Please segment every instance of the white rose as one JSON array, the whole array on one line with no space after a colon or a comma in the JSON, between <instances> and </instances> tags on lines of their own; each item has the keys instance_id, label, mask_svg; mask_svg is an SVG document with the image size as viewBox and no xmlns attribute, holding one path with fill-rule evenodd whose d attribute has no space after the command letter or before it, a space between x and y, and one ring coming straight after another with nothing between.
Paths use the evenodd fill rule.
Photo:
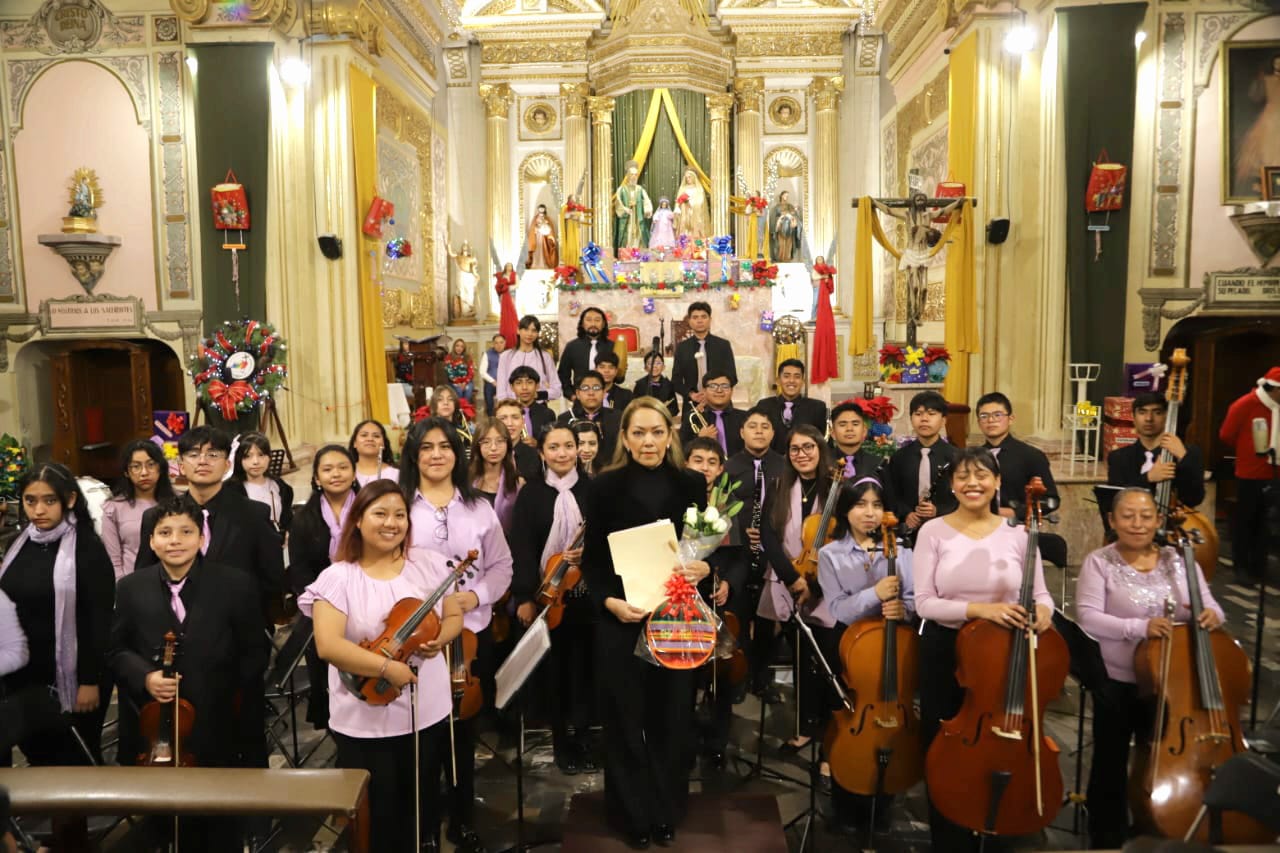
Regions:
<instances>
[{"instance_id":1,"label":"white rose","mask_svg":"<svg viewBox=\"0 0 1280 853\"><path fill-rule=\"evenodd\" d=\"M684 515L684 522L686 525L693 526L698 523L698 516L696 507L690 506Z\"/></svg>"},{"instance_id":2,"label":"white rose","mask_svg":"<svg viewBox=\"0 0 1280 853\"><path fill-rule=\"evenodd\" d=\"M712 506L706 509L703 514L703 520L709 524L713 524L720 519L720 514L716 508Z\"/></svg>"},{"instance_id":3,"label":"white rose","mask_svg":"<svg viewBox=\"0 0 1280 853\"><path fill-rule=\"evenodd\" d=\"M728 522L722 518L715 521L712 526L713 530L720 535L728 531Z\"/></svg>"}]
</instances>

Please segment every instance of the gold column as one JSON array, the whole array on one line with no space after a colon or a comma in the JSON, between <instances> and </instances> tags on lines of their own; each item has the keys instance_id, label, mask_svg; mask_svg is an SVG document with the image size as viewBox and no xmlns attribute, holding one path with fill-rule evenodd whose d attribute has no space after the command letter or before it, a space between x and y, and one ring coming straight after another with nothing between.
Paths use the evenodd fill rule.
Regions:
<instances>
[{"instance_id":1,"label":"gold column","mask_svg":"<svg viewBox=\"0 0 1280 853\"><path fill-rule=\"evenodd\" d=\"M585 82L561 84L561 93L564 100L565 156L564 196L577 192L578 182L586 176L589 162L589 124L587 116L587 101L589 94L589 85ZM590 185L584 182L584 193L590 193ZM587 204L589 199L578 198L579 204Z\"/></svg>"},{"instance_id":2,"label":"gold column","mask_svg":"<svg viewBox=\"0 0 1280 853\"><path fill-rule=\"evenodd\" d=\"M727 92L705 96L710 119L711 138L710 143L710 166L711 188L710 201L712 213L711 222L713 236L722 236L729 233L728 216L728 198L731 192L729 165L730 129L730 116L735 97Z\"/></svg>"},{"instance_id":3,"label":"gold column","mask_svg":"<svg viewBox=\"0 0 1280 853\"><path fill-rule=\"evenodd\" d=\"M744 78L736 81L734 86L737 103L735 158L735 175L740 172L752 193L763 192L763 169L761 143L763 128L762 108L763 96L763 78ZM740 251L745 251L747 217L737 215L735 231L737 236L735 242ZM736 180L733 185L733 192L737 194Z\"/></svg>"},{"instance_id":4,"label":"gold column","mask_svg":"<svg viewBox=\"0 0 1280 853\"><path fill-rule=\"evenodd\" d=\"M816 104L816 162L813 179L812 234L810 246L813 256L825 254L837 232L839 221L838 189L839 169L838 108L840 95L844 88L843 76L816 77L809 86L809 94L813 96Z\"/></svg>"},{"instance_id":5,"label":"gold column","mask_svg":"<svg viewBox=\"0 0 1280 853\"><path fill-rule=\"evenodd\" d=\"M495 247L502 262L515 262L511 216L511 179L512 173L510 152L508 144L508 119L513 96L508 84L482 84L478 89L486 109L486 151L487 155L486 182L489 217L489 237ZM497 321L499 303L494 276L498 270L489 270L487 290L489 322ZM478 258L488 258L489 252L476 251Z\"/></svg>"},{"instance_id":6,"label":"gold column","mask_svg":"<svg viewBox=\"0 0 1280 853\"><path fill-rule=\"evenodd\" d=\"M604 250L612 249L613 229L612 197L614 188L612 161L613 152L612 123L615 100L611 97L588 97L587 104L591 117L593 150L592 155L594 179L592 197L594 210L594 240Z\"/></svg>"}]
</instances>

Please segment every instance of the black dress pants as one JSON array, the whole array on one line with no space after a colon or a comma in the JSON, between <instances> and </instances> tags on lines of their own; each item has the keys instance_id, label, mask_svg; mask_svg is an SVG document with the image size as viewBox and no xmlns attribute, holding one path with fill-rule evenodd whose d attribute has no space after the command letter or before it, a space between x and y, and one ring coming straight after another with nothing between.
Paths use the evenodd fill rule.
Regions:
<instances>
[{"instance_id":1,"label":"black dress pants","mask_svg":"<svg viewBox=\"0 0 1280 853\"><path fill-rule=\"evenodd\" d=\"M1267 509L1269 501L1280 501L1280 495L1271 493L1280 490L1280 486L1273 486L1271 480L1237 479L1237 503L1232 521L1233 559L1236 572L1258 581L1265 577L1270 537L1280 536L1280 530L1270 530Z\"/></svg>"},{"instance_id":2,"label":"black dress pants","mask_svg":"<svg viewBox=\"0 0 1280 853\"><path fill-rule=\"evenodd\" d=\"M1139 745L1147 742L1151 733L1152 704L1138 696L1136 684L1108 679L1093 695L1093 748L1087 794L1088 812L1091 848L1120 848L1126 843L1129 828L1128 801L1130 742L1137 735Z\"/></svg>"}]
</instances>

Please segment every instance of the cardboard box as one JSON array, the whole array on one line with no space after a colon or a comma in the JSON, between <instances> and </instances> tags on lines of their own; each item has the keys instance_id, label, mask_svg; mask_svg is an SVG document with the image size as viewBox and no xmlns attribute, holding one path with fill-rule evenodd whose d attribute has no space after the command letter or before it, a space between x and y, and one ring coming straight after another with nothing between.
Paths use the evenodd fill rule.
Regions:
<instances>
[{"instance_id":1,"label":"cardboard box","mask_svg":"<svg viewBox=\"0 0 1280 853\"><path fill-rule=\"evenodd\" d=\"M1109 419L1104 419L1101 442L1103 454L1108 454L1112 451L1132 444L1137 441L1136 432L1132 424L1115 423Z\"/></svg>"},{"instance_id":2,"label":"cardboard box","mask_svg":"<svg viewBox=\"0 0 1280 853\"><path fill-rule=\"evenodd\" d=\"M152 417L153 435L158 437L164 441L175 441L190 428L190 415L187 411L154 410Z\"/></svg>"},{"instance_id":3,"label":"cardboard box","mask_svg":"<svg viewBox=\"0 0 1280 853\"><path fill-rule=\"evenodd\" d=\"M1132 425L1133 421L1133 397L1118 397L1110 396L1104 398L1103 411L1104 418L1108 420Z\"/></svg>"}]
</instances>

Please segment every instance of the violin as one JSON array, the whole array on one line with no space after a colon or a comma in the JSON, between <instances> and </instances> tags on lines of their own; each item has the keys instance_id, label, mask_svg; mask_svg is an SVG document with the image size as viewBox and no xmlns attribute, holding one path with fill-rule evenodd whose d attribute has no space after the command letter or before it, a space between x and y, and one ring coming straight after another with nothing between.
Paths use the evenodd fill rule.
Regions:
<instances>
[{"instance_id":1,"label":"violin","mask_svg":"<svg viewBox=\"0 0 1280 853\"><path fill-rule=\"evenodd\" d=\"M1056 742L1043 733L1043 714L1047 704L1060 694L1069 668L1069 655L1063 636L1051 628L1039 634L1030 628L1015 630L984 620L971 620L960 630L956 641L957 681L967 691L957 716L943 722L925 757L926 780L933 805L947 820L978 833L1017 836L1039 832L1053 820L1062 801L1063 785ZM1033 477L1025 489L1027 542L1022 565L1023 576L1018 602L1027 613L1028 622L1035 619L1034 580L1041 516L1041 499L1047 491L1040 477Z\"/></svg>"},{"instance_id":2,"label":"violin","mask_svg":"<svg viewBox=\"0 0 1280 853\"><path fill-rule=\"evenodd\" d=\"M483 708L483 694L480 680L471 669L477 653L477 638L474 632L464 628L450 644L450 676L454 715L458 720L466 720L475 716Z\"/></svg>"},{"instance_id":3,"label":"violin","mask_svg":"<svg viewBox=\"0 0 1280 853\"><path fill-rule=\"evenodd\" d=\"M178 693L172 701L164 702L153 700L142 707L139 714L139 726L141 734L147 744L146 749L138 755L137 762L139 766L196 766L196 761L192 753L183 749L185 739L190 736L195 720L195 708L189 701L181 698L181 685L179 680ZM162 676L167 679L176 678L175 665L179 642L173 631L165 633L161 665Z\"/></svg>"},{"instance_id":4,"label":"violin","mask_svg":"<svg viewBox=\"0 0 1280 853\"><path fill-rule=\"evenodd\" d=\"M508 589L492 608L491 627L491 634L495 644L500 644L506 641L510 635L510 615L507 609L510 599L510 590Z\"/></svg>"},{"instance_id":5,"label":"violin","mask_svg":"<svg viewBox=\"0 0 1280 853\"><path fill-rule=\"evenodd\" d=\"M378 637L360 641L359 646L391 660L403 663L420 652L425 645L438 637L441 629L440 618L434 611L435 606L448 594L456 582L469 572L478 556L477 550L471 550L465 559L456 565L450 560L450 574L426 599L404 598L395 603L384 621L385 629ZM340 682L355 696L368 704L378 706L392 704L398 697L401 691L383 676L362 676L339 671Z\"/></svg>"},{"instance_id":6,"label":"violin","mask_svg":"<svg viewBox=\"0 0 1280 853\"><path fill-rule=\"evenodd\" d=\"M877 617L856 621L845 630L840 645L844 682L855 699L854 710L838 709L833 713L824 744L834 779L845 790L864 795L899 794L909 789L924 776L924 753L920 722L913 705L917 681L917 633L907 624L896 619L884 619ZM888 564L887 577L897 576L896 516L886 511L882 520L883 552Z\"/></svg>"},{"instance_id":7,"label":"violin","mask_svg":"<svg viewBox=\"0 0 1280 853\"><path fill-rule=\"evenodd\" d=\"M1204 608L1195 566L1194 546L1189 531L1180 525L1183 519L1175 512L1169 534L1176 539L1185 572L1191 617L1187 624L1174 625L1171 638L1146 638L1135 651L1135 672L1140 693L1158 698L1153 737L1149 749L1138 750L1130 780L1130 804L1139 827L1166 837L1183 837L1196 818L1214 771L1234 755L1246 750L1240 725L1241 707L1249 703L1250 665L1247 655L1231 635L1221 629L1210 631L1199 624L1198 617ZM1240 811L1222 811L1222 838L1213 841L1228 844L1261 844L1274 840L1274 833ZM1196 839L1209 842L1208 820L1201 823Z\"/></svg>"},{"instance_id":8,"label":"violin","mask_svg":"<svg viewBox=\"0 0 1280 853\"><path fill-rule=\"evenodd\" d=\"M714 661L713 680L713 687L718 690L718 682L723 681L732 687L736 687L744 682L748 674L748 666L745 654L738 640L740 636L740 623L735 613L714 604L714 595L719 586L720 580L718 572L713 571L712 580L712 608L723 624L723 630L734 640L732 653L724 657L716 656Z\"/></svg>"},{"instance_id":9,"label":"violin","mask_svg":"<svg viewBox=\"0 0 1280 853\"><path fill-rule=\"evenodd\" d=\"M821 514L813 513L806 517L803 523L801 540L804 544L801 554L793 560L792 565L796 572L804 578L815 594L818 590L818 553L834 532L835 526L834 511L844 474L844 466L833 467L832 479Z\"/></svg>"},{"instance_id":10,"label":"violin","mask_svg":"<svg viewBox=\"0 0 1280 853\"><path fill-rule=\"evenodd\" d=\"M582 576L580 566L570 565L565 557L564 551L553 555L548 559L536 598L537 603L545 608L545 617L548 629L553 629L559 626L563 618L565 606L564 595L578 585ZM582 547L586 528L584 522L579 527L568 549L575 550Z\"/></svg>"}]
</instances>

